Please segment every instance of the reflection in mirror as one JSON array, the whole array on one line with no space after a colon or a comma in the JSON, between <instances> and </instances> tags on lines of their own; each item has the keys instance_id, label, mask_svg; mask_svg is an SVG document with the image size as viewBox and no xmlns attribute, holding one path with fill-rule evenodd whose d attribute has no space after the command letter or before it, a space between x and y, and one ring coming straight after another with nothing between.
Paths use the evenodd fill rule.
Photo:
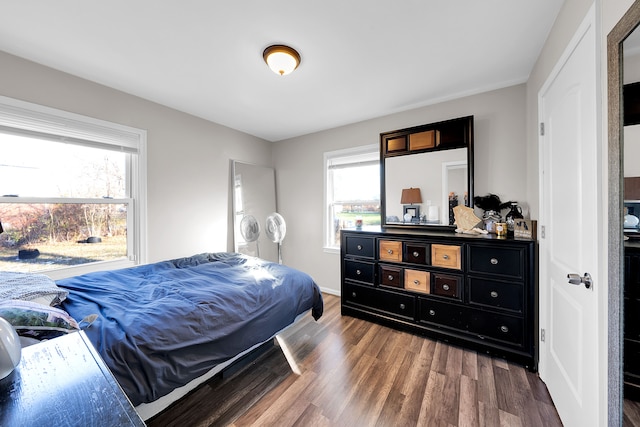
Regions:
<instances>
[{"instance_id":1,"label":"reflection in mirror","mask_svg":"<svg viewBox=\"0 0 640 427\"><path fill-rule=\"evenodd\" d=\"M459 205L473 206L473 156L474 122L473 116L468 116L382 133L380 137L381 171L381 202L383 226L446 229L454 230L453 208ZM414 193L419 196L408 198L404 196Z\"/></svg>"},{"instance_id":2,"label":"reflection in mirror","mask_svg":"<svg viewBox=\"0 0 640 427\"><path fill-rule=\"evenodd\" d=\"M640 91L634 90L640 87L640 31L636 28L640 22L640 3L636 2L608 35L608 69L609 165L609 201L610 205L609 218L610 235L609 248L610 255L609 296L609 311L623 313L624 323L614 316L610 318L609 329L617 332L610 334L609 361L614 370L620 367L620 376L611 378L609 390L611 401L620 404L619 390L623 390L624 403L623 410L625 423L640 424L636 414L640 413L640 370L637 359L640 320L637 316L638 294L635 290L637 283L633 271L640 260L640 242L635 218L640 214L640 187L634 188L640 181L640 170L637 159L640 151ZM621 425L617 417L610 418L611 425ZM621 230L624 230L624 244L621 243ZM614 415L620 415L619 411L613 411ZM623 124L619 119L623 116ZM617 192L622 187L622 193Z\"/></svg>"},{"instance_id":3,"label":"reflection in mirror","mask_svg":"<svg viewBox=\"0 0 640 427\"><path fill-rule=\"evenodd\" d=\"M420 214L418 224L445 225L453 225L453 219L450 209L459 203L464 204L464 200L467 195L467 148L462 148L428 152L416 154L387 158L385 164L385 178L386 192L385 207L387 224L417 223L410 218L404 219L406 207L401 202L401 194L403 189L416 188L420 190L422 202L417 204Z\"/></svg>"},{"instance_id":4,"label":"reflection in mirror","mask_svg":"<svg viewBox=\"0 0 640 427\"><path fill-rule=\"evenodd\" d=\"M278 245L269 239L266 227L266 220L269 215L276 211L275 172L273 168L233 161L232 165L233 189L234 247L236 252L259 257L268 261L279 262Z\"/></svg>"}]
</instances>

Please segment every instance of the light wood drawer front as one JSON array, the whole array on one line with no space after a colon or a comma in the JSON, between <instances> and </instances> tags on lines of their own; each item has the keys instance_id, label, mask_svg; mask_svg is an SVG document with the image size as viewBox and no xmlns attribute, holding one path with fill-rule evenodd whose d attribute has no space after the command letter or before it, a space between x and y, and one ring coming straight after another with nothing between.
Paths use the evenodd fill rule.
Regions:
<instances>
[{"instance_id":1,"label":"light wood drawer front","mask_svg":"<svg viewBox=\"0 0 640 427\"><path fill-rule=\"evenodd\" d=\"M436 143L436 130L430 130L428 131L414 133L409 135L409 151L431 148L435 147Z\"/></svg>"},{"instance_id":2,"label":"light wood drawer front","mask_svg":"<svg viewBox=\"0 0 640 427\"><path fill-rule=\"evenodd\" d=\"M433 266L455 269L461 270L461 250L460 246L449 245L431 244L431 262Z\"/></svg>"},{"instance_id":3,"label":"light wood drawer front","mask_svg":"<svg viewBox=\"0 0 640 427\"><path fill-rule=\"evenodd\" d=\"M400 137L385 139L385 149L387 153L394 152L403 151L407 150L407 140L406 136L400 136Z\"/></svg>"},{"instance_id":4,"label":"light wood drawer front","mask_svg":"<svg viewBox=\"0 0 640 427\"><path fill-rule=\"evenodd\" d=\"M380 284L382 285L403 288L402 279L402 269L398 267L386 266L380 266Z\"/></svg>"},{"instance_id":5,"label":"light wood drawer front","mask_svg":"<svg viewBox=\"0 0 640 427\"><path fill-rule=\"evenodd\" d=\"M404 274L404 285L405 289L428 294L430 291L430 273L428 272L416 270L405 269Z\"/></svg>"},{"instance_id":6,"label":"light wood drawer front","mask_svg":"<svg viewBox=\"0 0 640 427\"><path fill-rule=\"evenodd\" d=\"M402 242L394 241L380 240L379 245L379 258L381 261L385 261L400 262L402 259Z\"/></svg>"}]
</instances>

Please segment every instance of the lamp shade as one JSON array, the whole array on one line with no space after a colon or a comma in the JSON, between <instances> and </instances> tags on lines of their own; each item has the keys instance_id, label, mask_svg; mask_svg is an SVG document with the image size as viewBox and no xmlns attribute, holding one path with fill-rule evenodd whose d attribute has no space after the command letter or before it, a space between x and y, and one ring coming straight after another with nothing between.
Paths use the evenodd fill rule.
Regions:
<instances>
[{"instance_id":1,"label":"lamp shade","mask_svg":"<svg viewBox=\"0 0 640 427\"><path fill-rule=\"evenodd\" d=\"M8 321L1 317L0 318L0 379L7 377L15 368L19 364L21 356L21 344L18 336L14 328Z\"/></svg>"},{"instance_id":2,"label":"lamp shade","mask_svg":"<svg viewBox=\"0 0 640 427\"><path fill-rule=\"evenodd\" d=\"M401 197L401 204L405 204L422 203L421 193L419 188L411 188L407 189L403 189Z\"/></svg>"},{"instance_id":3,"label":"lamp shade","mask_svg":"<svg viewBox=\"0 0 640 427\"><path fill-rule=\"evenodd\" d=\"M299 66L301 58L298 52L294 49L288 46L282 45L273 45L266 48L263 53L263 58L271 70L278 74L283 76L289 74Z\"/></svg>"}]
</instances>

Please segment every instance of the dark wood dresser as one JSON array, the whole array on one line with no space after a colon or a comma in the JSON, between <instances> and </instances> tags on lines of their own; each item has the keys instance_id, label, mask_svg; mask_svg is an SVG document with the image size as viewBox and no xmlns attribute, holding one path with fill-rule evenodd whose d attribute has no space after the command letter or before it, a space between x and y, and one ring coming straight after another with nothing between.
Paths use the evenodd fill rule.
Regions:
<instances>
[{"instance_id":1,"label":"dark wood dresser","mask_svg":"<svg viewBox=\"0 0 640 427\"><path fill-rule=\"evenodd\" d=\"M141 426L145 425L96 351L83 332L76 332L24 348L19 366L7 377L0 381L0 426L103 426L107 427L120 426Z\"/></svg>"},{"instance_id":2,"label":"dark wood dresser","mask_svg":"<svg viewBox=\"0 0 640 427\"><path fill-rule=\"evenodd\" d=\"M624 382L624 394L625 398L640 401L640 290L640 240L625 241L624 252L624 325L623 360Z\"/></svg>"},{"instance_id":3,"label":"dark wood dresser","mask_svg":"<svg viewBox=\"0 0 640 427\"><path fill-rule=\"evenodd\" d=\"M361 318L508 359L525 366L532 371L537 371L537 327L536 242L532 240L519 240L492 235L478 236L456 234L452 232L368 229L364 230L343 230L341 235L342 283L341 314Z\"/></svg>"}]
</instances>

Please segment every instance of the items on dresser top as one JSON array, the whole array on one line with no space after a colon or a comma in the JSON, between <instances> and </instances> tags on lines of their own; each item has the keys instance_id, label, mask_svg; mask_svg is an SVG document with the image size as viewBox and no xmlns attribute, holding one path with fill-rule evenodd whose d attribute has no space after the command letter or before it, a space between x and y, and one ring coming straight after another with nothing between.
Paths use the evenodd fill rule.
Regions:
<instances>
[{"instance_id":1,"label":"items on dresser top","mask_svg":"<svg viewBox=\"0 0 640 427\"><path fill-rule=\"evenodd\" d=\"M484 235L455 234L435 231L387 230L376 229L371 231L342 230L342 314L363 318L506 358L526 366L533 371L537 370L536 333L535 241Z\"/></svg>"}]
</instances>

